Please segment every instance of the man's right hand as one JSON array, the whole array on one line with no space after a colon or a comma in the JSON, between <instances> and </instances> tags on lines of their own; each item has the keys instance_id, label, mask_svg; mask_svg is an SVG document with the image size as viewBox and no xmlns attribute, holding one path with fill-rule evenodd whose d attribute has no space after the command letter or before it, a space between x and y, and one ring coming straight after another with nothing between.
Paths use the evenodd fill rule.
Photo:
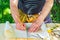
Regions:
<instances>
[{"instance_id":1,"label":"man's right hand","mask_svg":"<svg viewBox=\"0 0 60 40\"><path fill-rule=\"evenodd\" d=\"M16 26L18 27L15 27L19 30L25 31L26 29L26 25L21 23L17 23Z\"/></svg>"},{"instance_id":2,"label":"man's right hand","mask_svg":"<svg viewBox=\"0 0 60 40\"><path fill-rule=\"evenodd\" d=\"M10 6L11 14L16 24L16 28L20 30L26 30L26 28L25 24L20 21L20 15L18 9L18 5L17 7L18 3L18 0L10 0Z\"/></svg>"}]
</instances>

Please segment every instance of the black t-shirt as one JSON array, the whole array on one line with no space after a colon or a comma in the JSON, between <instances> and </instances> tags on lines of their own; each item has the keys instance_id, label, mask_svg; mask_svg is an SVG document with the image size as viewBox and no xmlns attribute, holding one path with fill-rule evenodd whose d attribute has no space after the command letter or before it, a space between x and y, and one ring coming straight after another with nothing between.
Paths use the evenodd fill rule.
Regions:
<instances>
[{"instance_id":1,"label":"black t-shirt","mask_svg":"<svg viewBox=\"0 0 60 40\"><path fill-rule=\"evenodd\" d=\"M42 9L45 3L45 0L19 0L18 3L18 8L20 9L27 14L30 15L37 13L39 13Z\"/></svg>"}]
</instances>

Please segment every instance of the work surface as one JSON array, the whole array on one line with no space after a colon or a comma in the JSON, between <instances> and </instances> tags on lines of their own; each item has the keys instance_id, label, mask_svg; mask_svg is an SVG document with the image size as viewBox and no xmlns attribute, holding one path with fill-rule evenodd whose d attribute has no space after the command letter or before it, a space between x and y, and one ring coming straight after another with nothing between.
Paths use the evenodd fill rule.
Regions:
<instances>
[{"instance_id":1,"label":"work surface","mask_svg":"<svg viewBox=\"0 0 60 40\"><path fill-rule=\"evenodd\" d=\"M5 40L5 36L4 36L4 28L5 28L5 24L4 23L0 24L0 40ZM59 26L59 28L58 28L60 30L59 28L60 28L60 24L59 23L48 23L46 24L47 28L49 28L49 29L57 25ZM54 37L55 39L51 39L51 40L60 40L60 39L55 37L56 36L50 35L51 37ZM12 26L15 26L15 24L11 24ZM29 40L35 40L35 39L29 39ZM19 38L17 40L19 40ZM14 38L13 40L15 40ZM27 40L26 38L25 40ZM36 40L37 40L37 39Z\"/></svg>"}]
</instances>

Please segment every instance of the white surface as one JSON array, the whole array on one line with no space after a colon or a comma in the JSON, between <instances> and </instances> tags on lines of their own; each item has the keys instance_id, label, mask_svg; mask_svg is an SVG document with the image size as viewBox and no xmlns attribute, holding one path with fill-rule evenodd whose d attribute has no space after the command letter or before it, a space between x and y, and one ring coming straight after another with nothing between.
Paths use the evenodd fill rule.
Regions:
<instances>
[{"instance_id":1,"label":"white surface","mask_svg":"<svg viewBox=\"0 0 60 40\"><path fill-rule=\"evenodd\" d=\"M42 37L43 39L44 37L48 37L49 35L46 31L47 29L46 29L46 25L44 24L42 25L42 27L41 27L43 29L43 32L28 33L28 36L29 38L39 38ZM25 31L18 30L16 29L16 25L15 24L11 24L13 26L14 30L15 30L16 36L17 38L27 38L27 32ZM5 36L4 36L4 30L6 25L5 24L0 24L0 39L3 40L5 39ZM29 27L31 24L30 23L26 24ZM33 36L36 36L36 37ZM37 35L37 34L39 34ZM32 35L34 35L32 36ZM38 36L38 35L40 35ZM41 36L39 37L39 36ZM8 24L9 25L9 24ZM8 28L7 28L8 29Z\"/></svg>"}]
</instances>

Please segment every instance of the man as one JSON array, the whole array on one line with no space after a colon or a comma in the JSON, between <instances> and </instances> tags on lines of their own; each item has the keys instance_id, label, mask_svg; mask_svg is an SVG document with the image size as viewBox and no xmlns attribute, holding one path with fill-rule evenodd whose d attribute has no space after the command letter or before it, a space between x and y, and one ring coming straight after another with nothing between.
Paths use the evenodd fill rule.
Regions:
<instances>
[{"instance_id":1,"label":"man","mask_svg":"<svg viewBox=\"0 0 60 40\"><path fill-rule=\"evenodd\" d=\"M49 17L49 13L53 5L54 2L53 0L10 0L10 8L11 8L11 11L12 13L11 13L16 23L17 29L19 29L19 30L26 30L26 26L23 21L23 23L21 19L25 20L25 22L28 22L29 23L29 20L31 20L31 18L30 17L32 16L32 19L34 19L33 22L31 21L30 22L32 22L32 24L31 27L28 29L29 32L35 32L39 30L39 28L43 22L51 22L50 17ZM20 9L20 14L18 10ZM23 16L22 18L21 16ZM36 17L37 14L37 17ZM32 15L33 15L33 16ZM24 17L25 17L25 18ZM34 18L33 17L34 17ZM24 19L23 19L24 18ZM30 19L29 18L30 18ZM26 20L25 19L26 19Z\"/></svg>"}]
</instances>

